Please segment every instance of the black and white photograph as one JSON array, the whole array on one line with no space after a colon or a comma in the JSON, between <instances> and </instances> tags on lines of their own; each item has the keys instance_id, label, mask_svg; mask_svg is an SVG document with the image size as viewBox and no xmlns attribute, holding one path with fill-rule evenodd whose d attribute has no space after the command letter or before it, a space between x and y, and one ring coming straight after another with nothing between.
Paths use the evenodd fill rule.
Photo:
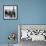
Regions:
<instances>
[{"instance_id":1,"label":"black and white photograph","mask_svg":"<svg viewBox=\"0 0 46 46\"><path fill-rule=\"evenodd\" d=\"M46 44L46 25L41 25L37 24L39 25L35 24L37 25L33 24L32 25L30 24L19 24L18 27L18 36L20 44L20 46L33 46L31 45L35 46L39 45L37 46L42 46L44 42ZM46 45L45 45L45 46L46 46Z\"/></svg>"},{"instance_id":2,"label":"black and white photograph","mask_svg":"<svg viewBox=\"0 0 46 46\"><path fill-rule=\"evenodd\" d=\"M4 19L17 19L17 6L15 5L4 5L3 11L4 9L3 13L4 11L4 17L3 15Z\"/></svg>"}]
</instances>

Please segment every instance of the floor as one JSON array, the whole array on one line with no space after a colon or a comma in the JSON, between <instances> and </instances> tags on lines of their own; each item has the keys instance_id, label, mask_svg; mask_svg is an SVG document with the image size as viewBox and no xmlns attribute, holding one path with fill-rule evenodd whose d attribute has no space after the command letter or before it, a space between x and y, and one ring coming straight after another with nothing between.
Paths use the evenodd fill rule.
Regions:
<instances>
[{"instance_id":1,"label":"floor","mask_svg":"<svg viewBox=\"0 0 46 46\"><path fill-rule=\"evenodd\" d=\"M36 41L32 42L31 40L26 41L22 40L21 39L20 46L46 46L46 42L44 41Z\"/></svg>"},{"instance_id":2,"label":"floor","mask_svg":"<svg viewBox=\"0 0 46 46\"><path fill-rule=\"evenodd\" d=\"M31 40L25 41L26 40L21 40L19 44L15 44L12 46L46 46L46 42L44 41L36 41L32 42ZM0 44L0 46L8 46L8 44ZM11 45L10 44L10 46L11 46Z\"/></svg>"},{"instance_id":3,"label":"floor","mask_svg":"<svg viewBox=\"0 0 46 46\"><path fill-rule=\"evenodd\" d=\"M8 44L0 44L0 46L8 46ZM12 46L18 46L18 44L13 44L15 45L9 45Z\"/></svg>"}]
</instances>

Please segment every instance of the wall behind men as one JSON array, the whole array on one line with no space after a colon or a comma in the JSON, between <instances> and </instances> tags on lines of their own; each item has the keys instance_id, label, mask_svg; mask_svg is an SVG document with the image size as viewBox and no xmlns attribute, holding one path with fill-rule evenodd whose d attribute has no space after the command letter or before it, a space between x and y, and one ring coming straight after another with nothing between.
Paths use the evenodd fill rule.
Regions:
<instances>
[{"instance_id":1,"label":"wall behind men","mask_svg":"<svg viewBox=\"0 0 46 46\"><path fill-rule=\"evenodd\" d=\"M8 35L10 32L16 32L16 35L18 33L17 26L18 24L46 24L46 0L0 0L0 44L7 44L8 43L8 39L7 39ZM18 5L18 19L17 20L5 20L3 19L3 5ZM16 44L18 41L17 39L19 38L17 37L17 39L16 39ZM17 35L17 36L19 36Z\"/></svg>"}]
</instances>

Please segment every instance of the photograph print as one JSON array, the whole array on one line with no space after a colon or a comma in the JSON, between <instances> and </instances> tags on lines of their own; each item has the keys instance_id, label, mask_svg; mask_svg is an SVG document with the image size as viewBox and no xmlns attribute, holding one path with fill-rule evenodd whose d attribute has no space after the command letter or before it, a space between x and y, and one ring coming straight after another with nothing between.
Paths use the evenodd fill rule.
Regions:
<instances>
[{"instance_id":1,"label":"photograph print","mask_svg":"<svg viewBox=\"0 0 46 46\"><path fill-rule=\"evenodd\" d=\"M4 9L4 17L3 15L4 19L17 19L17 6L15 5L5 5L3 11Z\"/></svg>"}]
</instances>

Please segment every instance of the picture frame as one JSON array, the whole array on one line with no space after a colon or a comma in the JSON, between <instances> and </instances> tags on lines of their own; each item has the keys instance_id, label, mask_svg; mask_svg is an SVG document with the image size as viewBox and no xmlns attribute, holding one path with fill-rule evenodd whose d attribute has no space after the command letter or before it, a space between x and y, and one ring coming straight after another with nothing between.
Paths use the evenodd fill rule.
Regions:
<instances>
[{"instance_id":1,"label":"picture frame","mask_svg":"<svg viewBox=\"0 0 46 46\"><path fill-rule=\"evenodd\" d=\"M14 20L18 19L18 9L17 5L3 5L3 19L6 20Z\"/></svg>"},{"instance_id":2,"label":"picture frame","mask_svg":"<svg viewBox=\"0 0 46 46\"><path fill-rule=\"evenodd\" d=\"M19 43L21 40L25 40L28 41L26 40L37 41L46 41L46 24L20 24L18 25L18 29L19 31L17 32L21 34L18 35L19 39ZM27 36L26 38L24 37ZM28 33L27 31L28 29ZM26 32L25 33L25 31L26 31ZM39 36L38 37L38 35L39 35ZM19 37L19 36L20 36L21 37Z\"/></svg>"}]
</instances>

